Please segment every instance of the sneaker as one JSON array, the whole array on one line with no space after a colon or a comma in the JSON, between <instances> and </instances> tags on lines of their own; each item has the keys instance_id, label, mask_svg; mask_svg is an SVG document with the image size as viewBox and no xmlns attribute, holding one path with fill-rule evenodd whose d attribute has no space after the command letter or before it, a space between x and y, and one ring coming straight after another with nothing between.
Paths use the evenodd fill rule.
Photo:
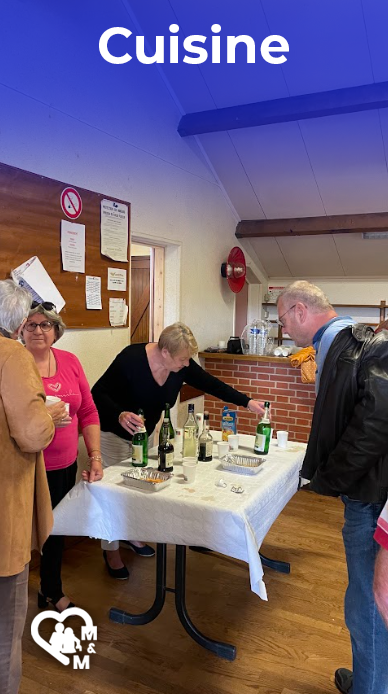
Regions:
<instances>
[{"instance_id":1,"label":"sneaker","mask_svg":"<svg viewBox=\"0 0 388 694\"><path fill-rule=\"evenodd\" d=\"M120 545L125 548L130 549L139 556L147 558L151 558L155 556L155 551L152 547L147 544L141 547L137 546L130 541L120 541Z\"/></svg>"},{"instance_id":2,"label":"sneaker","mask_svg":"<svg viewBox=\"0 0 388 694\"><path fill-rule=\"evenodd\" d=\"M338 668L335 673L335 684L339 691L343 694L351 694L352 689L353 673L349 670L345 668Z\"/></svg>"}]
</instances>

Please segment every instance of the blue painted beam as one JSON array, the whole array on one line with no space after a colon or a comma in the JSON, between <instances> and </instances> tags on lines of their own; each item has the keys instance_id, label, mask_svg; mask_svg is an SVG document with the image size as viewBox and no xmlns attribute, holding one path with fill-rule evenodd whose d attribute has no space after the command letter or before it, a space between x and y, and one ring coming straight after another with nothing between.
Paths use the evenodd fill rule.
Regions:
<instances>
[{"instance_id":1,"label":"blue painted beam","mask_svg":"<svg viewBox=\"0 0 388 694\"><path fill-rule=\"evenodd\" d=\"M280 123L377 109L388 107L388 81L365 85L278 99L187 114L181 118L178 128L178 133L183 137L205 133L226 131L236 129L254 127L276 123Z\"/></svg>"}]
</instances>

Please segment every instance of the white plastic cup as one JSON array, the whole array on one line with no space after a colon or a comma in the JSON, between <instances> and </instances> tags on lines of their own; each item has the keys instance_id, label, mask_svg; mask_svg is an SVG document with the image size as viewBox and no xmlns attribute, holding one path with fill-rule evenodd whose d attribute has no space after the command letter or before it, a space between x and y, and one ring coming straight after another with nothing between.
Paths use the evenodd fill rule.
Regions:
<instances>
[{"instance_id":1,"label":"white plastic cup","mask_svg":"<svg viewBox=\"0 0 388 694\"><path fill-rule=\"evenodd\" d=\"M218 348L223 349L226 347L226 341L222 340L221 340L219 341L218 342Z\"/></svg>"},{"instance_id":2,"label":"white plastic cup","mask_svg":"<svg viewBox=\"0 0 388 694\"><path fill-rule=\"evenodd\" d=\"M59 402L61 402L61 398L60 398L56 396L52 396L48 395L47 397L46 395L46 400L45 402L46 406L51 406Z\"/></svg>"},{"instance_id":3,"label":"white plastic cup","mask_svg":"<svg viewBox=\"0 0 388 694\"><path fill-rule=\"evenodd\" d=\"M46 406L51 406L59 402L63 402L60 398L56 396L52 396L48 395L45 402ZM66 413L69 414L69 411L70 405L68 402L64 402Z\"/></svg>"},{"instance_id":4,"label":"white plastic cup","mask_svg":"<svg viewBox=\"0 0 388 694\"><path fill-rule=\"evenodd\" d=\"M220 441L222 442L217 442L218 458L220 459L229 453L229 443L226 441Z\"/></svg>"},{"instance_id":5,"label":"white plastic cup","mask_svg":"<svg viewBox=\"0 0 388 694\"><path fill-rule=\"evenodd\" d=\"M230 434L228 438L228 442L229 448L230 451L234 451L238 450L239 441L239 437L238 434Z\"/></svg>"},{"instance_id":6,"label":"white plastic cup","mask_svg":"<svg viewBox=\"0 0 388 694\"><path fill-rule=\"evenodd\" d=\"M196 474L197 466L197 459L194 457L184 457L182 463L183 475L186 481L190 483L194 482Z\"/></svg>"},{"instance_id":7,"label":"white plastic cup","mask_svg":"<svg viewBox=\"0 0 388 694\"><path fill-rule=\"evenodd\" d=\"M288 431L277 431L277 438L278 448L286 449L288 446Z\"/></svg>"}]
</instances>

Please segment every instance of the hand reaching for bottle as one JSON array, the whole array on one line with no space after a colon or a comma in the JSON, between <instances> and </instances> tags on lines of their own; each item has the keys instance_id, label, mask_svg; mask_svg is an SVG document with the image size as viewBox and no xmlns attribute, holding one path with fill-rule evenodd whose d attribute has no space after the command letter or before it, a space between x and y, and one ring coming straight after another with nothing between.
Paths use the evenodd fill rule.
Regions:
<instances>
[{"instance_id":1,"label":"hand reaching for bottle","mask_svg":"<svg viewBox=\"0 0 388 694\"><path fill-rule=\"evenodd\" d=\"M264 412L264 402L251 399L248 403L247 408L249 411L255 413L261 417L263 416Z\"/></svg>"},{"instance_id":2,"label":"hand reaching for bottle","mask_svg":"<svg viewBox=\"0 0 388 694\"><path fill-rule=\"evenodd\" d=\"M144 421L139 415L132 412L127 411L123 411L119 416L118 420L121 426L127 431L131 434L134 434L138 429L138 427L144 426Z\"/></svg>"}]
</instances>

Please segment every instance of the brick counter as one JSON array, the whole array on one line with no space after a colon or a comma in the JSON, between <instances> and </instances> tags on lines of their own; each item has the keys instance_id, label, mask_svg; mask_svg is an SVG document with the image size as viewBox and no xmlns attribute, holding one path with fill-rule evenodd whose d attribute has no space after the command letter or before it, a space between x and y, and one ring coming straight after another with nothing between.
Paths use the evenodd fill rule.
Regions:
<instances>
[{"instance_id":1,"label":"brick counter","mask_svg":"<svg viewBox=\"0 0 388 694\"><path fill-rule=\"evenodd\" d=\"M272 426L276 430L288 430L290 440L308 441L315 398L314 385L301 383L300 368L291 368L289 358L275 357L256 357L244 355L232 355L224 353L211 353L203 352L199 354L203 366L208 372L254 399L270 401ZM205 395L205 404L204 409L209 411L210 419L210 428L220 429L223 403L210 395ZM257 416L242 408L238 408L238 429L239 433L255 434L258 421ZM231 408L236 409L232 404Z\"/></svg>"}]
</instances>

